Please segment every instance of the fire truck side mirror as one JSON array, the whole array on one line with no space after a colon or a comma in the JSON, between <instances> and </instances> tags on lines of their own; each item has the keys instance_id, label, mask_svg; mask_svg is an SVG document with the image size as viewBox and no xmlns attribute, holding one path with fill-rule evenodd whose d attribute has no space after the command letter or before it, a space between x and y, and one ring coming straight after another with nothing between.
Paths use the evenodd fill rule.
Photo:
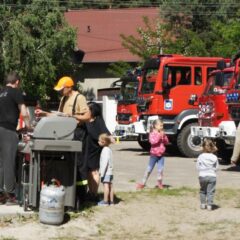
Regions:
<instances>
[{"instance_id":1,"label":"fire truck side mirror","mask_svg":"<svg viewBox=\"0 0 240 240\"><path fill-rule=\"evenodd\" d=\"M226 68L226 62L223 60L219 60L217 63L217 69L222 70Z\"/></svg>"},{"instance_id":2,"label":"fire truck side mirror","mask_svg":"<svg viewBox=\"0 0 240 240\"><path fill-rule=\"evenodd\" d=\"M216 85L222 87L224 84L223 73L221 72L217 72L216 75Z\"/></svg>"},{"instance_id":3,"label":"fire truck side mirror","mask_svg":"<svg viewBox=\"0 0 240 240\"><path fill-rule=\"evenodd\" d=\"M197 101L198 97L197 94L193 94L191 95L190 96L189 101L189 105L195 105L193 104Z\"/></svg>"}]
</instances>

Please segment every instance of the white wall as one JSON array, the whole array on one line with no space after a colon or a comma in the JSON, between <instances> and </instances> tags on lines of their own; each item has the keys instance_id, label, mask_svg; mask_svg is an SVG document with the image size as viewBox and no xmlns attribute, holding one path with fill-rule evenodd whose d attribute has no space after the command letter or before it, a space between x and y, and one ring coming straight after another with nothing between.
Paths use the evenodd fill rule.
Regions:
<instances>
[{"instance_id":1,"label":"white wall","mask_svg":"<svg viewBox=\"0 0 240 240\"><path fill-rule=\"evenodd\" d=\"M102 109L103 113L103 117L105 121L107 127L111 133L113 133L117 124L116 120L117 108L117 101L114 99L109 99L108 96L103 96Z\"/></svg>"},{"instance_id":2,"label":"white wall","mask_svg":"<svg viewBox=\"0 0 240 240\"><path fill-rule=\"evenodd\" d=\"M105 88L109 88L111 84L115 81L119 79L120 78L92 78L90 79L86 78L83 80L85 81L80 83L83 89L83 91L93 91L94 94L97 98L97 90L100 89Z\"/></svg>"}]
</instances>

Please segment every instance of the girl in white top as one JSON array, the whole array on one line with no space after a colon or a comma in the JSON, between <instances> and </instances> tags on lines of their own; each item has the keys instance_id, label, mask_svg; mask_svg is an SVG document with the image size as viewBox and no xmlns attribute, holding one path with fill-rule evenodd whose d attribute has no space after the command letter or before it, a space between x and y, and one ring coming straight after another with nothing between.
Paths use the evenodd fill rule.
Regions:
<instances>
[{"instance_id":1,"label":"girl in white top","mask_svg":"<svg viewBox=\"0 0 240 240\"><path fill-rule=\"evenodd\" d=\"M113 180L113 166L112 151L110 147L108 146L112 143L111 136L110 136L104 133L99 136L99 142L98 140L99 145L103 147L100 157L100 170L99 170L101 178L101 182L103 183L104 193L104 199L97 204L100 206L105 206L114 204L114 196L112 180Z\"/></svg>"},{"instance_id":2,"label":"girl in white top","mask_svg":"<svg viewBox=\"0 0 240 240\"><path fill-rule=\"evenodd\" d=\"M208 210L212 210L214 194L215 193L216 179L216 171L218 167L218 159L216 155L213 153L216 153L217 149L216 145L214 144L212 140L208 139L204 139L202 147L203 147L203 153L199 155L196 165L199 173L200 193L200 198L201 206L200 204L201 209L203 209L207 208Z\"/></svg>"}]
</instances>

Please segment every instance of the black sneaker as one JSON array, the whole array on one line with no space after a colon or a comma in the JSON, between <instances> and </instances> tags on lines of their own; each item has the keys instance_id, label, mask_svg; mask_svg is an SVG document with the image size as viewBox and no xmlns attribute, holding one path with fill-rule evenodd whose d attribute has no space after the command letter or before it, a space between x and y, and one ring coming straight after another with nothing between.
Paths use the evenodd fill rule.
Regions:
<instances>
[{"instance_id":1,"label":"black sneaker","mask_svg":"<svg viewBox=\"0 0 240 240\"><path fill-rule=\"evenodd\" d=\"M7 206L18 205L19 205L18 201L15 195L16 194L8 194L8 197L6 203Z\"/></svg>"},{"instance_id":2,"label":"black sneaker","mask_svg":"<svg viewBox=\"0 0 240 240\"><path fill-rule=\"evenodd\" d=\"M0 195L0 205L4 205L6 202L6 195L5 194L1 192Z\"/></svg>"}]
</instances>

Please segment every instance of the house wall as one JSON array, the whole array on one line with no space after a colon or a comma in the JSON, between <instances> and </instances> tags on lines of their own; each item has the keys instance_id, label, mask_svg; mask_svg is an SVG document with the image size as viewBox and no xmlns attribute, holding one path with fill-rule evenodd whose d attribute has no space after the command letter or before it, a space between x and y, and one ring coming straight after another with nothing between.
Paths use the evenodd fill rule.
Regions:
<instances>
[{"instance_id":1,"label":"house wall","mask_svg":"<svg viewBox=\"0 0 240 240\"><path fill-rule=\"evenodd\" d=\"M97 95L98 89L106 88L110 88L111 84L115 81L119 79L108 74L107 71L108 66L109 68L109 63L85 63L87 64L83 64L83 66L81 70L75 77L76 80L80 81L81 88L84 94L87 98L89 100L97 100Z\"/></svg>"}]
</instances>

